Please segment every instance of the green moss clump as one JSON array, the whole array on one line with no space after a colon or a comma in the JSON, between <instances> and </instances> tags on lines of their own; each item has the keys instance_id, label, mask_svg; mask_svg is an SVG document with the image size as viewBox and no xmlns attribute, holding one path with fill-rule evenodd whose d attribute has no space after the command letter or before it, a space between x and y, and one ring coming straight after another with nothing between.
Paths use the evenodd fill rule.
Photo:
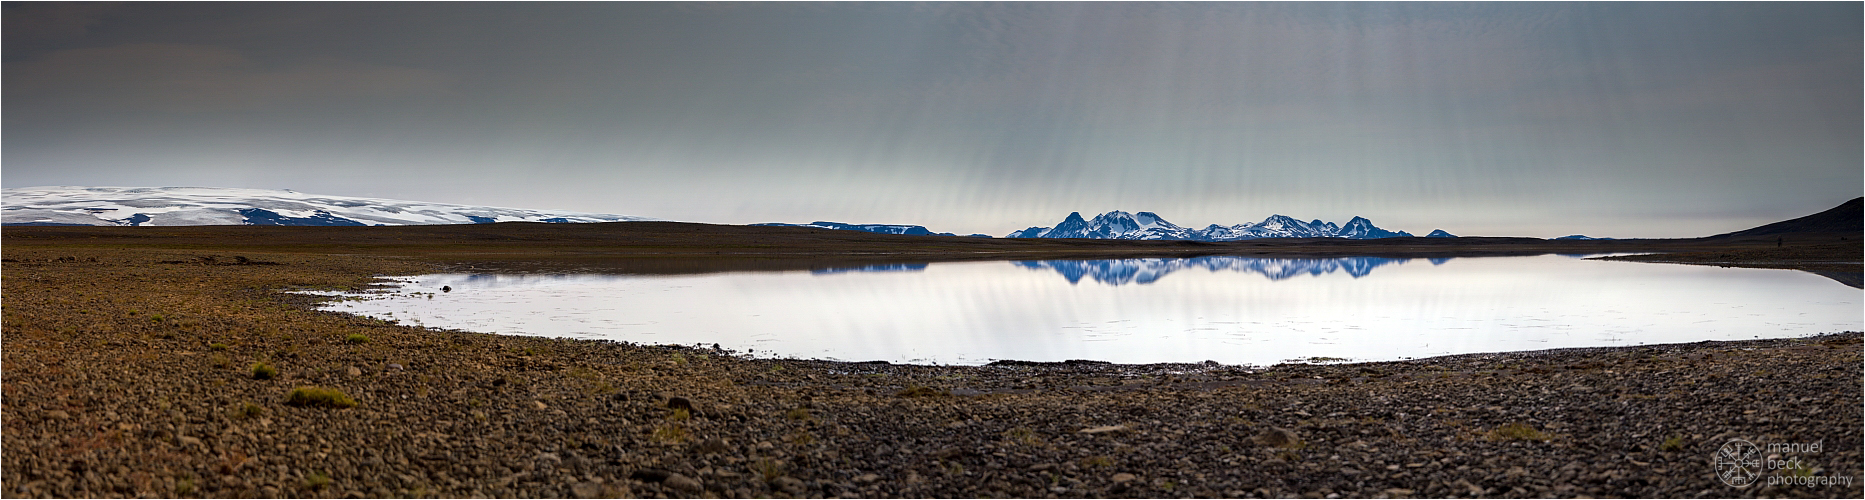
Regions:
<instances>
[{"instance_id":1,"label":"green moss clump","mask_svg":"<svg viewBox=\"0 0 1865 500\"><path fill-rule=\"evenodd\" d=\"M241 406L233 412L232 416L236 418L248 419L260 416L265 413L265 409L257 404L250 402L244 402Z\"/></svg>"},{"instance_id":2,"label":"green moss clump","mask_svg":"<svg viewBox=\"0 0 1865 500\"><path fill-rule=\"evenodd\" d=\"M950 392L936 389L930 387L914 385L897 392L895 396L902 397L930 397L951 396Z\"/></svg>"},{"instance_id":3,"label":"green moss clump","mask_svg":"<svg viewBox=\"0 0 1865 500\"><path fill-rule=\"evenodd\" d=\"M334 389L307 386L294 389L288 396L286 404L305 407L349 408L358 405L355 401L339 391Z\"/></svg>"},{"instance_id":4,"label":"green moss clump","mask_svg":"<svg viewBox=\"0 0 1865 500\"><path fill-rule=\"evenodd\" d=\"M314 471L307 475L302 485L304 489L311 490L319 490L334 482L329 476L321 472Z\"/></svg>"},{"instance_id":5,"label":"green moss clump","mask_svg":"<svg viewBox=\"0 0 1865 500\"><path fill-rule=\"evenodd\" d=\"M357 333L347 335L344 341L349 344L364 344L370 342L370 338L365 335Z\"/></svg>"},{"instance_id":6,"label":"green moss clump","mask_svg":"<svg viewBox=\"0 0 1865 500\"><path fill-rule=\"evenodd\" d=\"M1659 448L1663 451L1681 451L1684 447L1684 437L1675 435L1664 440Z\"/></svg>"},{"instance_id":7,"label":"green moss clump","mask_svg":"<svg viewBox=\"0 0 1865 500\"><path fill-rule=\"evenodd\" d=\"M252 378L259 380L266 380L275 378L278 372L274 367L264 362L259 362L251 365Z\"/></svg>"}]
</instances>

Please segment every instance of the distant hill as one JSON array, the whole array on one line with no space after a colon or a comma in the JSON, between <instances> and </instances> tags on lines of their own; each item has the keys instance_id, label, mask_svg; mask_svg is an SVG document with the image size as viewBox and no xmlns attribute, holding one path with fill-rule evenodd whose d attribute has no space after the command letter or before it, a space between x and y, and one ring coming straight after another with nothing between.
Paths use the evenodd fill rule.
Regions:
<instances>
[{"instance_id":1,"label":"distant hill","mask_svg":"<svg viewBox=\"0 0 1865 500\"><path fill-rule=\"evenodd\" d=\"M657 219L621 215L461 205L400 200L308 194L287 190L192 187L95 187L51 186L0 189L4 204L0 222L8 226L176 226L223 225L342 226L379 226L488 223L519 221L561 223L652 221Z\"/></svg>"},{"instance_id":2,"label":"distant hill","mask_svg":"<svg viewBox=\"0 0 1865 500\"><path fill-rule=\"evenodd\" d=\"M1716 235L1711 237L1737 237L1800 233L1857 233L1865 230L1865 196L1848 201L1828 210L1804 217L1764 225L1741 231Z\"/></svg>"},{"instance_id":3,"label":"distant hill","mask_svg":"<svg viewBox=\"0 0 1865 500\"><path fill-rule=\"evenodd\" d=\"M808 224L776 223L769 223L749 224L755 226L813 227L812 228L861 231L885 234L949 236L955 236L955 233L935 233L923 226L915 225L871 224L853 224L825 221L818 221ZM990 237L987 235L973 234L974 237Z\"/></svg>"}]
</instances>

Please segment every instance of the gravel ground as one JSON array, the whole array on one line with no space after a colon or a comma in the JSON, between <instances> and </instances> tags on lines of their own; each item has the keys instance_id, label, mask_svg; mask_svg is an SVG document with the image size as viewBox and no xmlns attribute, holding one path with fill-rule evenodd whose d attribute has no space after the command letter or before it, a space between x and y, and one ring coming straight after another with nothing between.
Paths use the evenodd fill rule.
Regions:
<instances>
[{"instance_id":1,"label":"gravel ground","mask_svg":"<svg viewBox=\"0 0 1865 500\"><path fill-rule=\"evenodd\" d=\"M748 359L723 351L428 330L309 310L311 298L275 292L285 288L358 289L376 275L422 272L426 265L379 258L293 254L203 255L199 252L17 246L6 251L0 387L0 494L9 497L1456 497L1861 497L1862 349L1858 332L1804 338L1460 356L1401 362L1260 367L1078 363L945 367ZM1718 480L1714 453L1734 438L1756 444L1769 467L1740 489ZM295 405L290 393L304 387L334 388L354 406ZM1769 484L1808 478L1848 478L1840 486ZM1769 445L1816 444L1818 449L1768 450ZM263 363L276 374L256 379L254 363Z\"/></svg>"}]
</instances>

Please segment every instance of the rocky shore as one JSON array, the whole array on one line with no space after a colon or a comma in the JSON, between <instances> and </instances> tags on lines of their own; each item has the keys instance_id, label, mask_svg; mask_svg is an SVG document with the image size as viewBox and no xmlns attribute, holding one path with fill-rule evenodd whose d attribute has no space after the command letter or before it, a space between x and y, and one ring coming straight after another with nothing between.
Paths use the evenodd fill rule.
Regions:
<instances>
[{"instance_id":1,"label":"rocky shore","mask_svg":"<svg viewBox=\"0 0 1865 500\"><path fill-rule=\"evenodd\" d=\"M1862 347L1857 331L1802 338L1459 356L1400 362L1271 366L1055 364L1021 363L956 367L755 359L703 347L665 347L430 330L310 310L311 297L281 293L285 289L360 289L375 275L421 273L432 265L383 257L45 245L7 248L0 341L0 495L7 497L1061 497L1861 497L1862 466ZM1715 452L1737 439L1756 445L1764 467L1742 488L1719 479Z\"/></svg>"}]
</instances>

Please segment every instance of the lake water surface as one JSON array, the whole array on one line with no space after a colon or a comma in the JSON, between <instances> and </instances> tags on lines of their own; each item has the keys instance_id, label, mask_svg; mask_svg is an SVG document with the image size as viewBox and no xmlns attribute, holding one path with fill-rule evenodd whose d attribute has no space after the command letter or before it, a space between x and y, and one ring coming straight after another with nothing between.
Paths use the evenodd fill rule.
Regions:
<instances>
[{"instance_id":1,"label":"lake water surface","mask_svg":"<svg viewBox=\"0 0 1865 500\"><path fill-rule=\"evenodd\" d=\"M1431 259L1340 258L1314 259L1203 258L935 263L802 271L691 275L511 274L440 274L397 278L399 290L367 300L333 302L324 308L425 326L504 334L602 339L655 344L713 344L766 356L975 365L1005 359L1040 361L1083 359L1129 363L1214 361L1258 365L1317 357L1388 361L1449 354L1799 336L1862 329L1861 291L1820 276L1797 271L1598 261L1560 256Z\"/></svg>"}]
</instances>

